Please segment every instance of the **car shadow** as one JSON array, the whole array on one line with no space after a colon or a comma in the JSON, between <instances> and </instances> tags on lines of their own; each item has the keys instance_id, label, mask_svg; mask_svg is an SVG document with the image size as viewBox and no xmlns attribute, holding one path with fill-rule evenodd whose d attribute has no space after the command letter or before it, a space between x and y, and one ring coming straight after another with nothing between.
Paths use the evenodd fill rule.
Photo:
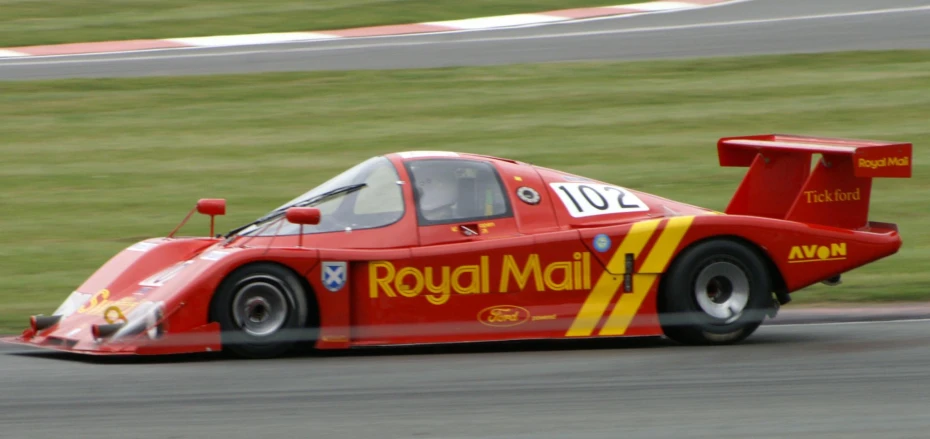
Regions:
<instances>
[{"instance_id":1,"label":"car shadow","mask_svg":"<svg viewBox=\"0 0 930 439\"><path fill-rule=\"evenodd\" d=\"M260 361L274 361L278 359L347 358L358 357L448 355L543 352L652 349L706 349L779 344L802 343L808 340L801 334L756 334L734 345L714 346L689 346L680 344L662 336L577 339L544 339L412 345L360 347L343 350L315 350L307 345L275 358ZM211 352L152 356L132 355L92 355L46 350L39 348L24 348L24 350L12 352L0 352L17 356L94 364L154 364L199 363L239 361L255 361L255 359L240 358L226 352Z\"/></svg>"},{"instance_id":2,"label":"car shadow","mask_svg":"<svg viewBox=\"0 0 930 439\"><path fill-rule=\"evenodd\" d=\"M92 355L55 351L40 350L42 351L29 351L11 352L7 355L44 359L93 364L155 364L188 363L219 361L226 359L222 353L209 353L177 354L160 356L108 355Z\"/></svg>"},{"instance_id":3,"label":"car shadow","mask_svg":"<svg viewBox=\"0 0 930 439\"><path fill-rule=\"evenodd\" d=\"M372 347L361 347L344 350L315 350L308 348L299 348L290 353L266 361L281 359L398 356L483 354L496 353L541 352L640 349L657 349L680 345L663 337L628 337L579 340L527 340L496 342L482 342ZM152 364L197 363L240 361L256 361L253 359L239 358L227 353L221 352L153 356L91 355L29 348L25 350L6 353L16 356L93 364Z\"/></svg>"},{"instance_id":4,"label":"car shadow","mask_svg":"<svg viewBox=\"0 0 930 439\"><path fill-rule=\"evenodd\" d=\"M558 339L455 343L447 344L391 346L358 348L347 350L329 350L313 351L301 354L294 354L294 356L307 357L366 357L389 356L444 355L478 354L524 352L588 351L593 350L639 349L649 349L666 347L676 345L676 343L662 337L629 337L627 338L609 338L576 340L562 340Z\"/></svg>"}]
</instances>

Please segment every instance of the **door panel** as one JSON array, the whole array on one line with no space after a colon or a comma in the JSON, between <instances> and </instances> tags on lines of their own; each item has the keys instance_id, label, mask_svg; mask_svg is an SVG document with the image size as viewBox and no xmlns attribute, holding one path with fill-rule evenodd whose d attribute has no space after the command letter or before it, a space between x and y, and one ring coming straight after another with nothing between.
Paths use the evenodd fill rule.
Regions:
<instances>
[{"instance_id":1,"label":"door panel","mask_svg":"<svg viewBox=\"0 0 930 439\"><path fill-rule=\"evenodd\" d=\"M357 294L357 324L366 330L356 332L355 344L372 344L481 341L564 336L602 270L581 241L576 230L533 236L484 240L411 249L411 258L371 261L359 272L356 284L367 294Z\"/></svg>"}]
</instances>

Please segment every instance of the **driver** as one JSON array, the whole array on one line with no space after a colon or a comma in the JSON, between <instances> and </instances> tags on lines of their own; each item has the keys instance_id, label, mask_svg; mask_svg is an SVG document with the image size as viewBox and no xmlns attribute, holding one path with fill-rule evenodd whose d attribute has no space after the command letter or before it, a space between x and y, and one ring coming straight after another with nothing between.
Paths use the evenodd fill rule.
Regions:
<instances>
[{"instance_id":1,"label":"driver","mask_svg":"<svg viewBox=\"0 0 930 439\"><path fill-rule=\"evenodd\" d=\"M415 171L416 188L418 193L420 210L426 219L432 221L449 219L454 218L454 206L458 197L458 188L456 176L452 169L447 169L440 166L431 166L427 165Z\"/></svg>"}]
</instances>

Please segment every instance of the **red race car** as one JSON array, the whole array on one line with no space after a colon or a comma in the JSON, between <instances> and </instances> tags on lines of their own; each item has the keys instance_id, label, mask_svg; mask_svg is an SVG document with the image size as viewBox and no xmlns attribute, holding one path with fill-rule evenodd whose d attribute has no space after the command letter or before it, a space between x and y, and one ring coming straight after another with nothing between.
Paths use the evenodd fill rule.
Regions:
<instances>
[{"instance_id":1,"label":"red race car","mask_svg":"<svg viewBox=\"0 0 930 439\"><path fill-rule=\"evenodd\" d=\"M202 199L178 228L196 211L211 216L210 236L193 238L167 237L142 241L117 254L69 296L53 314L32 316L27 330L5 341L89 354L161 354L226 350L249 357L273 357L301 344L325 350L380 345L542 339L664 335L688 344L732 343L746 338L795 291L818 282L837 284L842 273L895 253L902 244L895 224L868 221L872 177L911 177L912 144L775 135L723 138L717 144L720 165L750 167L724 214L579 176L507 159L450 152L401 152L370 158L247 225L214 237L212 217L226 213L224 200Z\"/></svg>"}]
</instances>

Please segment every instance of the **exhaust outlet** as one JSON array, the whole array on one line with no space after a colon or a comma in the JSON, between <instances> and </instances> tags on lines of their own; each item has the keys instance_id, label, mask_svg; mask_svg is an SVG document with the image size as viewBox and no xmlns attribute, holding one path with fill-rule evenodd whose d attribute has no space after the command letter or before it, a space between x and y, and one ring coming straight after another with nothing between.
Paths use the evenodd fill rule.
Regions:
<instances>
[{"instance_id":1,"label":"exhaust outlet","mask_svg":"<svg viewBox=\"0 0 930 439\"><path fill-rule=\"evenodd\" d=\"M91 332L94 339L100 339L109 337L116 333L116 332L126 324L121 322L119 323L96 325L91 325Z\"/></svg>"},{"instance_id":2,"label":"exhaust outlet","mask_svg":"<svg viewBox=\"0 0 930 439\"><path fill-rule=\"evenodd\" d=\"M32 330L38 332L49 328L57 324L60 320L62 316L60 315L47 316L41 315L37 315L33 316L30 316L30 326Z\"/></svg>"},{"instance_id":3,"label":"exhaust outlet","mask_svg":"<svg viewBox=\"0 0 930 439\"><path fill-rule=\"evenodd\" d=\"M841 275L837 275L835 276L827 279L821 282L824 284L830 286L836 286L841 284Z\"/></svg>"}]
</instances>

